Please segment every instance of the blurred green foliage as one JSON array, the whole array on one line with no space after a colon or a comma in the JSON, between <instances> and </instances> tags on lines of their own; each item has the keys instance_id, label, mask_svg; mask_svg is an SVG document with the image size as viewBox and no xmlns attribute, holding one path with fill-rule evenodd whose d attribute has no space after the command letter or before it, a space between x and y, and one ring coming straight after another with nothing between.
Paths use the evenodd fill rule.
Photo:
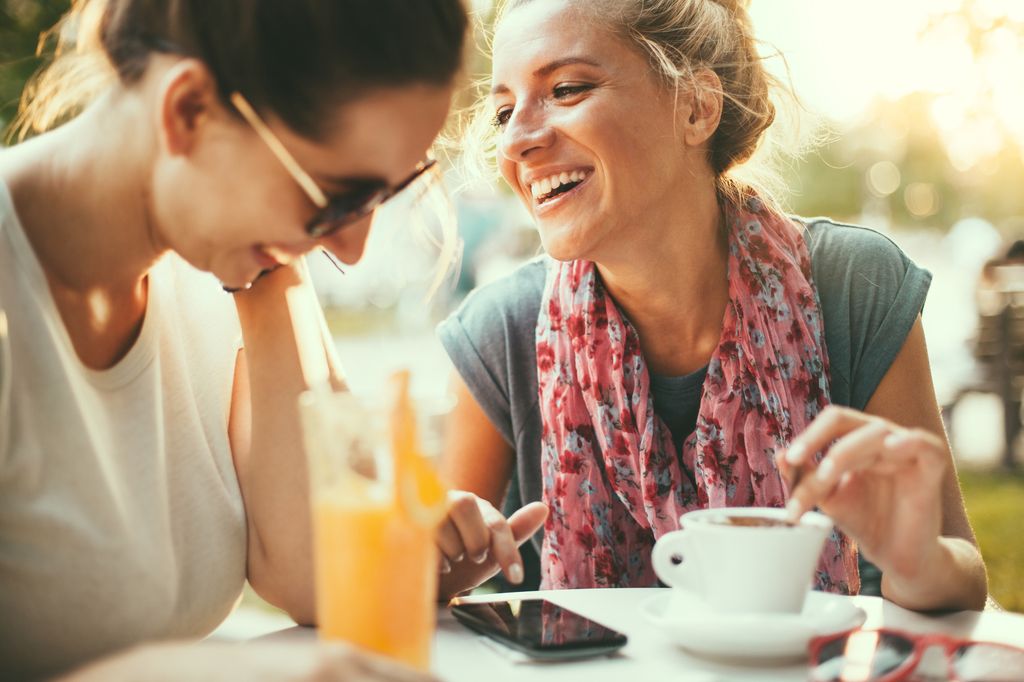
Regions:
<instances>
[{"instance_id":1,"label":"blurred green foliage","mask_svg":"<svg viewBox=\"0 0 1024 682\"><path fill-rule=\"evenodd\" d=\"M70 7L70 0L0 0L0 130L5 130L16 114L20 95L26 81L43 64L42 60L34 56L41 33L51 28Z\"/></svg>"},{"instance_id":2,"label":"blurred green foliage","mask_svg":"<svg viewBox=\"0 0 1024 682\"><path fill-rule=\"evenodd\" d=\"M1019 126L1019 112L1007 103L1022 102L1020 73L1007 73L1005 65L1024 63L1024 21L1019 13L1000 13L992 0L961 0L956 3L936 4L920 34L921 41L940 39L946 52L965 56L960 63L971 76L967 84L955 74L931 83L931 90L923 90L892 100L879 96L859 126L846 130L789 173L794 193L789 202L796 212L808 215L826 214L855 220L867 213L885 218L895 225L929 227L944 231L961 218L978 216L992 222L1007 236L1024 236L1024 127ZM869 179L872 166L893 163L898 171L898 183L881 191Z\"/></svg>"},{"instance_id":3,"label":"blurred green foliage","mask_svg":"<svg viewBox=\"0 0 1024 682\"><path fill-rule=\"evenodd\" d=\"M998 154L982 160L971 168L958 169L950 159L940 134L926 122L931 101L927 95L914 94L897 101L878 105L864 124L841 134L793 166L787 173L791 193L787 202L797 214L812 216L823 215L854 221L861 220L866 210L885 215L896 225L925 227L945 231L961 218L977 216L990 221L1005 233L1024 232L1024 155L1024 148L1008 137ZM873 193L867 178L872 166L891 161L899 170L899 187L890 194L881 197ZM935 194L935 210L916 215L908 209L907 190L914 185L930 188Z\"/></svg>"}]
</instances>

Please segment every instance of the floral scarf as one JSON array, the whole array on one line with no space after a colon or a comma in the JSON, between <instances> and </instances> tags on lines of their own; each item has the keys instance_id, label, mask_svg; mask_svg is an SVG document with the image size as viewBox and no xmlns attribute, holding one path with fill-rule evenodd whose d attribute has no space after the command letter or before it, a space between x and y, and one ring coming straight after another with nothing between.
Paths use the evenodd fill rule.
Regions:
<instances>
[{"instance_id":1,"label":"floral scarf","mask_svg":"<svg viewBox=\"0 0 1024 682\"><path fill-rule=\"evenodd\" d=\"M549 269L536 335L542 434L543 499L550 509L541 553L544 588L652 586L658 584L649 559L655 539L677 528L680 514L695 509L740 506L783 507L789 495L773 457L829 403L829 371L819 299L812 280L809 252L802 236L788 218L770 211L755 197L727 210L729 294L720 342L710 359L695 431L686 438L679 454L667 427L655 413L650 381L637 333L605 291L592 261L555 262ZM855 546L846 536L835 530L828 540L815 579L817 589L853 595L859 588Z\"/></svg>"}]
</instances>

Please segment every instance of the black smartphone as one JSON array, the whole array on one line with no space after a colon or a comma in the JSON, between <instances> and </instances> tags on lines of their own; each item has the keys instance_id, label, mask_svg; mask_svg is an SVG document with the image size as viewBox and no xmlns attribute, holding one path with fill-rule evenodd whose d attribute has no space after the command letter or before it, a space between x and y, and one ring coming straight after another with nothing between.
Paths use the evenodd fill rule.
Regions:
<instances>
[{"instance_id":1,"label":"black smartphone","mask_svg":"<svg viewBox=\"0 0 1024 682\"><path fill-rule=\"evenodd\" d=\"M581 615L543 599L523 599L481 603L465 603L455 599L450 607L453 614L464 625L533 658L552 660L574 659L609 654L623 647L627 642L626 636Z\"/></svg>"}]
</instances>

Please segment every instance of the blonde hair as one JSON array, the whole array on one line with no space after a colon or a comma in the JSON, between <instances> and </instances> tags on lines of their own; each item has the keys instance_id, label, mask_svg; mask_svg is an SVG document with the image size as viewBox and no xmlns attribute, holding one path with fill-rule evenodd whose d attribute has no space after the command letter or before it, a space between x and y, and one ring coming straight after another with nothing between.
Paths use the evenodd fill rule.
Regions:
<instances>
[{"instance_id":1,"label":"blonde hair","mask_svg":"<svg viewBox=\"0 0 1024 682\"><path fill-rule=\"evenodd\" d=\"M784 186L779 167L785 157L796 157L815 142L813 124L801 129L802 106L791 88L766 70L765 59L780 55L775 49L762 57L747 8L750 0L588 0L576 3L607 24L649 58L652 68L673 89L692 92L696 98L721 96L723 104L720 123L709 144L708 162L715 175L718 194L723 201L736 202L754 192L773 204ZM474 176L492 171L497 141L490 107L482 87L478 87L479 98L465 125L467 164ZM495 27L508 12L532 0L503 0L497 9ZM698 75L707 69L716 74L720 88Z\"/></svg>"},{"instance_id":2,"label":"blonde hair","mask_svg":"<svg viewBox=\"0 0 1024 682\"><path fill-rule=\"evenodd\" d=\"M52 51L52 63L35 74L27 83L20 98L19 111L10 128L7 138L18 141L56 127L75 116L97 96L117 81L117 73L101 46L100 25L109 0L74 0L71 10L53 27L41 35L37 44L36 55L41 57Z\"/></svg>"}]
</instances>

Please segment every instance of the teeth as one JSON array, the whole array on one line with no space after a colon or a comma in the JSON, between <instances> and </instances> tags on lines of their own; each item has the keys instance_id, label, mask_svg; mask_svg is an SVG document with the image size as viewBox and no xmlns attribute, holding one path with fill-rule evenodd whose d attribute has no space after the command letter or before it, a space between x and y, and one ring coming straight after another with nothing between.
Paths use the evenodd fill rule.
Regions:
<instances>
[{"instance_id":1,"label":"teeth","mask_svg":"<svg viewBox=\"0 0 1024 682\"><path fill-rule=\"evenodd\" d=\"M586 171L578 170L570 172L562 172L543 179L533 181L530 186L531 195L536 199L551 192L551 191L571 182L582 182L587 176Z\"/></svg>"}]
</instances>

